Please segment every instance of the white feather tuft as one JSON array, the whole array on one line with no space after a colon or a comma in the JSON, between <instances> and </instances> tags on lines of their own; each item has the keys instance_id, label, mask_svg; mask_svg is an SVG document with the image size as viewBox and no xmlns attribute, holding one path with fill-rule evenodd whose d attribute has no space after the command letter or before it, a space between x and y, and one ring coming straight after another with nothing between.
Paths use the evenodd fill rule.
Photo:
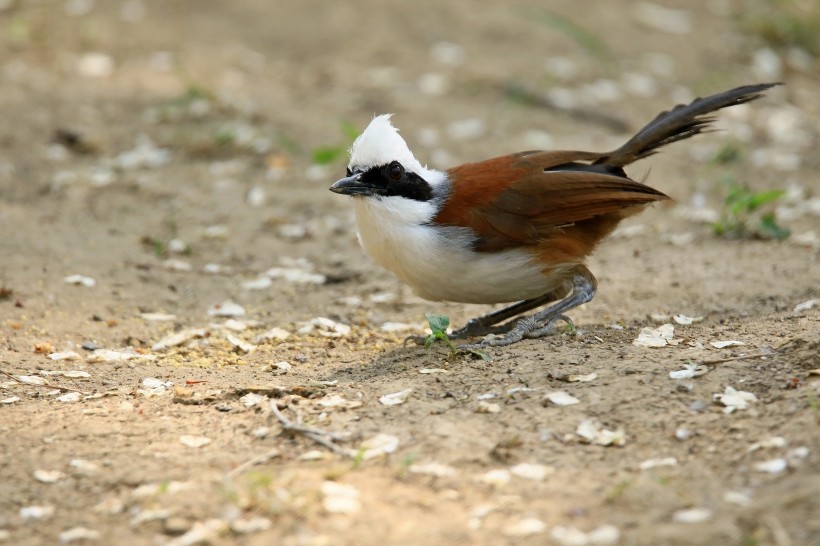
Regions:
<instances>
[{"instance_id":1,"label":"white feather tuft","mask_svg":"<svg viewBox=\"0 0 820 546\"><path fill-rule=\"evenodd\" d=\"M426 179L425 174L430 174L434 172L426 168L416 159L404 140L399 134L398 129L393 126L390 120L392 114L382 114L374 118L365 130L354 142L350 150L350 160L348 165L349 169L366 171L370 168L388 164L393 161L398 161L407 171L415 173Z\"/></svg>"}]
</instances>

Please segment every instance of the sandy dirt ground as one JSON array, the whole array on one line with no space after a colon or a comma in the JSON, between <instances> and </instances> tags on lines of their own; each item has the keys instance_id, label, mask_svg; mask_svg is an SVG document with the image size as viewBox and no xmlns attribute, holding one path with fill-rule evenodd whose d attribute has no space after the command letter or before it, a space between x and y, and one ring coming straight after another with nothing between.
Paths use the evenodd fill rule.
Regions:
<instances>
[{"instance_id":1,"label":"sandy dirt ground","mask_svg":"<svg viewBox=\"0 0 820 546\"><path fill-rule=\"evenodd\" d=\"M817 59L804 50L772 48L747 22L755 2L568 2L520 2L176 0L0 0L0 496L0 544L248 545L429 544L820 545L820 268L819 73ZM572 314L577 330L488 351L491 361L403 343L404 336L423 333L425 312L446 313L456 326L488 308L422 300L365 258L356 242L351 202L326 190L344 171L344 149L375 113L389 112L420 160L437 168L530 148L611 149L664 108L737 85L770 80L786 82L756 103L719 114L718 131L675 146L629 170L676 199L629 220L589 261L600 282L598 297ZM786 240L717 236L709 223L721 211L730 178L753 192L783 188L788 193L766 208L792 233ZM634 345L643 327L673 326L673 338L662 348Z\"/></svg>"}]
</instances>

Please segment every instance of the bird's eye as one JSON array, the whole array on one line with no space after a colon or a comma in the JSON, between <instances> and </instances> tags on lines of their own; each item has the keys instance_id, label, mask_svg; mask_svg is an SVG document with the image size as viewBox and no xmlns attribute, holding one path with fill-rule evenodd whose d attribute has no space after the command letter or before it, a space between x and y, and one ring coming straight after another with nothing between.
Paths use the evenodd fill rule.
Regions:
<instances>
[{"instance_id":1,"label":"bird's eye","mask_svg":"<svg viewBox=\"0 0 820 546\"><path fill-rule=\"evenodd\" d=\"M400 180L404 173L404 169L401 164L397 163L398 162L394 162L389 165L388 170L388 175L391 180L396 181Z\"/></svg>"}]
</instances>

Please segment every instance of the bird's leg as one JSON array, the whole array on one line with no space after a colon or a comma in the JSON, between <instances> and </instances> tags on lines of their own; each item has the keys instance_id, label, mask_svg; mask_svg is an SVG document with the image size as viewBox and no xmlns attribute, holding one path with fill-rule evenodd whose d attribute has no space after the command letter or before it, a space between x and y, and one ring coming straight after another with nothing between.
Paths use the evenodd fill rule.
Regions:
<instances>
[{"instance_id":1,"label":"bird's leg","mask_svg":"<svg viewBox=\"0 0 820 546\"><path fill-rule=\"evenodd\" d=\"M454 331L448 336L452 339L480 336L493 332L492 327L500 323L523 313L542 306L553 301L559 300L567 294L567 290L559 289L531 299L522 301L484 315L469 320L466 325ZM511 327L511 325L505 325L501 331L506 333Z\"/></svg>"},{"instance_id":2,"label":"bird's leg","mask_svg":"<svg viewBox=\"0 0 820 546\"><path fill-rule=\"evenodd\" d=\"M464 345L460 348L473 348L491 346L507 346L526 338L535 338L550 334L555 331L554 322L558 320L569 320L564 313L591 300L596 293L597 281L590 271L584 266L579 266L576 270L572 280L572 293L557 303L529 317L523 318L516 322L514 327L501 338L485 340L480 343Z\"/></svg>"},{"instance_id":3,"label":"bird's leg","mask_svg":"<svg viewBox=\"0 0 820 546\"><path fill-rule=\"evenodd\" d=\"M463 339L469 337L475 337L484 336L491 333L500 334L506 333L517 323L514 321L500 326L496 325L526 312L562 298L566 296L569 290L562 288L537 297L522 301L481 316L469 320L465 326L455 330L447 336L451 339ZM409 341L423 346L427 336L407 336L404 341L405 346Z\"/></svg>"}]
</instances>

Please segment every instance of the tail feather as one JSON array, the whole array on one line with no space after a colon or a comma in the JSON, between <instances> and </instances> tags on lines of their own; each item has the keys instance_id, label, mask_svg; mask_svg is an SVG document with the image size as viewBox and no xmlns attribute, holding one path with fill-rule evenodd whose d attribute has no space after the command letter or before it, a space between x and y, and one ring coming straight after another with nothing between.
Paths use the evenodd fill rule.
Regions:
<instances>
[{"instance_id":1,"label":"tail feather","mask_svg":"<svg viewBox=\"0 0 820 546\"><path fill-rule=\"evenodd\" d=\"M669 111L663 112L657 116L621 147L594 162L619 166L623 166L656 153L660 147L687 138L705 131L716 118L705 115L717 110L751 101L761 97L764 91L781 83L768 83L743 86L703 98L698 98L687 105L678 105Z\"/></svg>"}]
</instances>

